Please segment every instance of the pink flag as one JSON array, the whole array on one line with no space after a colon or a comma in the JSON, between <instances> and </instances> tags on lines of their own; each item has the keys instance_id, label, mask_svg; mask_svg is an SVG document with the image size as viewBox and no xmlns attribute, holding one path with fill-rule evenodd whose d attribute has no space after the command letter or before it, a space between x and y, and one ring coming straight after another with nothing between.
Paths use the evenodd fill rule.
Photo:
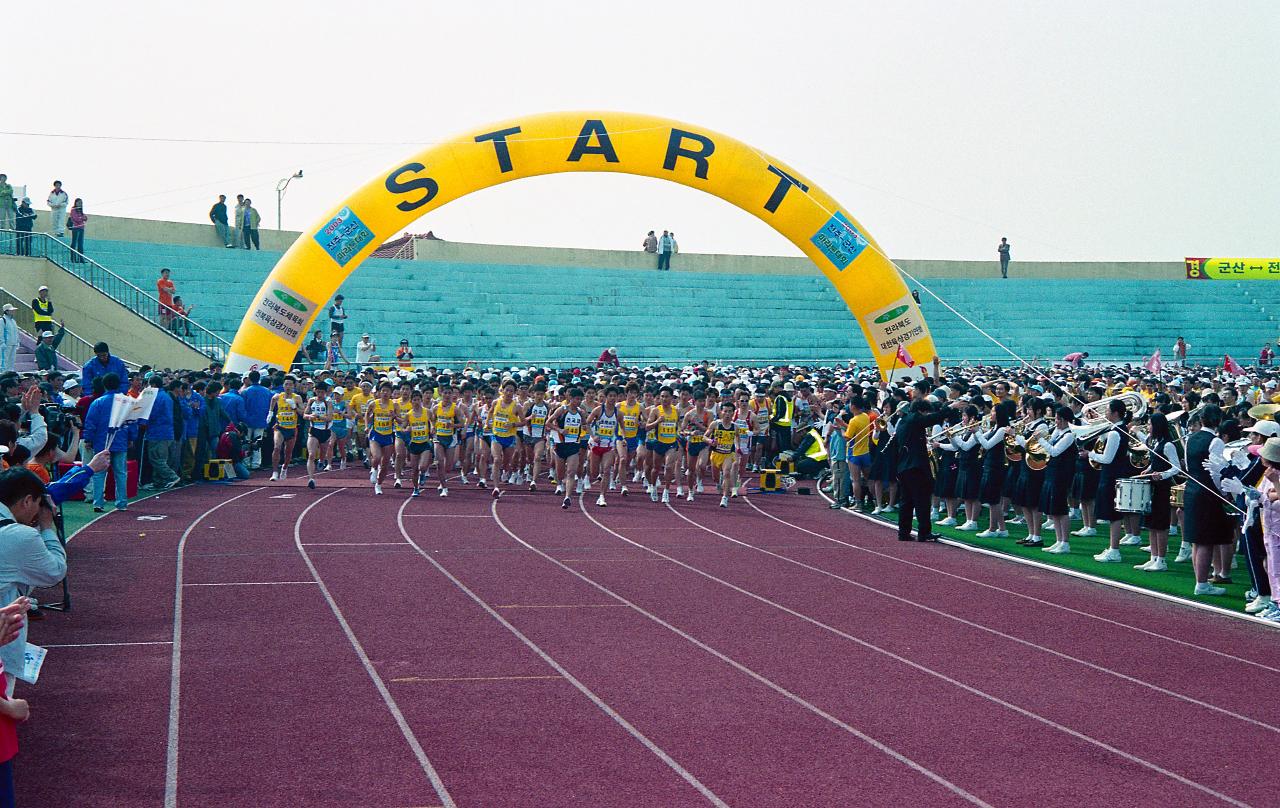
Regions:
<instances>
[{"instance_id":1,"label":"pink flag","mask_svg":"<svg viewBox=\"0 0 1280 808\"><path fill-rule=\"evenodd\" d=\"M1243 375L1245 372L1243 368L1228 355L1224 355L1224 369L1228 372L1237 375Z\"/></svg>"},{"instance_id":2,"label":"pink flag","mask_svg":"<svg viewBox=\"0 0 1280 808\"><path fill-rule=\"evenodd\" d=\"M900 344L897 350L897 360L903 365L909 368L914 367L915 362L907 350L904 344Z\"/></svg>"},{"instance_id":3,"label":"pink flag","mask_svg":"<svg viewBox=\"0 0 1280 808\"><path fill-rule=\"evenodd\" d=\"M1147 361L1144 366L1147 371L1159 374L1162 369L1161 351L1158 348L1154 353Z\"/></svg>"}]
</instances>

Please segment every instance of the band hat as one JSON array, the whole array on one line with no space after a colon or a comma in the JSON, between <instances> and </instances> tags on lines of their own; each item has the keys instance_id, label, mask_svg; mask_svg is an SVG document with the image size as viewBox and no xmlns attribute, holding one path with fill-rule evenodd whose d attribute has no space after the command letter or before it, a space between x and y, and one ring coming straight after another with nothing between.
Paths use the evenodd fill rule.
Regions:
<instances>
[{"instance_id":1,"label":"band hat","mask_svg":"<svg viewBox=\"0 0 1280 808\"><path fill-rule=\"evenodd\" d=\"M68 378L63 384L62 388L64 392L68 392L71 390L82 386L78 378Z\"/></svg>"},{"instance_id":2,"label":"band hat","mask_svg":"<svg viewBox=\"0 0 1280 808\"><path fill-rule=\"evenodd\" d=\"M1250 427L1242 431L1248 433L1252 433L1264 435L1271 438L1280 436L1280 423L1270 420L1260 420Z\"/></svg>"},{"instance_id":3,"label":"band hat","mask_svg":"<svg viewBox=\"0 0 1280 808\"><path fill-rule=\"evenodd\" d=\"M1272 437L1267 440L1262 446L1260 453L1261 458L1271 463L1280 464L1280 438Z\"/></svg>"}]
</instances>

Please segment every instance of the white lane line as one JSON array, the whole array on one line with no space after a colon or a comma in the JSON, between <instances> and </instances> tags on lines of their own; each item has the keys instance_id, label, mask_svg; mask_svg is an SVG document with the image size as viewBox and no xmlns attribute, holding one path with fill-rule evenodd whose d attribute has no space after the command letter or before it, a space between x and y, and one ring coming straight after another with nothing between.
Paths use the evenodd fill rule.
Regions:
<instances>
[{"instance_id":1,"label":"white lane line","mask_svg":"<svg viewBox=\"0 0 1280 808\"><path fill-rule=\"evenodd\" d=\"M724 540L861 589L873 594L992 635L1117 678L1130 684L1136 685L1207 710L1215 712L1280 735L1280 727L1268 723L1128 675L1110 668L1071 655L1007 633L999 630L891 593L824 569L745 542L714 530L687 517L668 505L669 509L684 521Z\"/></svg>"},{"instance_id":2,"label":"white lane line","mask_svg":"<svg viewBox=\"0 0 1280 808\"><path fill-rule=\"evenodd\" d=\"M354 547L375 546L402 546L405 542L307 542L300 545L303 546L350 546Z\"/></svg>"},{"instance_id":3,"label":"white lane line","mask_svg":"<svg viewBox=\"0 0 1280 808\"><path fill-rule=\"evenodd\" d=\"M56 644L50 644L43 646L46 648L58 648L62 649L71 648L91 648L114 647L149 646L160 645L173 645L172 641L146 641L142 642L125 642L103 643Z\"/></svg>"},{"instance_id":4,"label":"white lane line","mask_svg":"<svg viewBox=\"0 0 1280 808\"><path fill-rule=\"evenodd\" d=\"M266 582L221 582L187 583L183 586L217 587L226 586L271 586L294 585L315 585L315 581L268 581Z\"/></svg>"},{"instance_id":5,"label":"white lane line","mask_svg":"<svg viewBox=\"0 0 1280 808\"><path fill-rule=\"evenodd\" d=\"M413 518L460 518L489 519L490 517L486 514L477 515L467 514L446 514L424 513L416 514L405 514L406 517Z\"/></svg>"},{"instance_id":6,"label":"white lane line","mask_svg":"<svg viewBox=\"0 0 1280 808\"><path fill-rule=\"evenodd\" d=\"M183 564L186 543L194 528L209 515L226 505L265 489L259 487L222 501L198 516L183 533L178 544L176 563L173 629L166 760L165 792L164 803L167 808L175 808L177 803L180 703L181 639L183 620Z\"/></svg>"},{"instance_id":7,"label":"white lane line","mask_svg":"<svg viewBox=\"0 0 1280 808\"><path fill-rule=\"evenodd\" d=\"M1032 602L1096 620L1118 628L1122 628L1141 634L1276 673L1280 673L1279 668L1167 635L1026 594L912 561L813 531L782 519L761 509L748 498L744 498L748 505L766 517L800 531L835 544L909 566ZM1019 558L947 540L949 545L972 551L982 550L982 554L1002 559L1023 562ZM874 519L868 515L850 512L851 516L864 519L878 526L892 530L892 526ZM1029 565L1063 574L1063 568L1050 566L1043 567L1035 562L1024 561ZM1187 601L1171 597L1167 599L1186 605ZM1096 582L1106 584L1113 583L1103 579L1092 579ZM1078 577L1093 578L1080 573ZM1145 594L1153 594L1145 590L1138 590Z\"/></svg>"},{"instance_id":8,"label":"white lane line","mask_svg":"<svg viewBox=\"0 0 1280 808\"><path fill-rule=\"evenodd\" d=\"M973 804L992 808L985 801L935 772L845 722L734 659L701 641L580 572L559 561L520 538L503 523L497 513L495 500L491 507L493 517L500 527L516 541L540 556L648 619L808 711L832 724ZM579 511L608 532L612 533L588 514L583 505L583 496L579 494ZM649 549L631 541L643 550Z\"/></svg>"},{"instance_id":9,"label":"white lane line","mask_svg":"<svg viewBox=\"0 0 1280 808\"><path fill-rule=\"evenodd\" d=\"M316 583L352 647L356 652L366 672L370 677L424 772L429 779L442 804L448 808L456 808L454 801L412 730L386 685L377 671L321 577L309 556L301 539L301 525L309 511L328 498L344 490L339 488L317 499L301 512L295 522L294 530L295 544Z\"/></svg>"},{"instance_id":10,"label":"white lane line","mask_svg":"<svg viewBox=\"0 0 1280 808\"><path fill-rule=\"evenodd\" d=\"M621 540L667 559L679 566L750 598L891 659L1045 725L1163 775L1183 784L1233 805L1246 808L1246 804L1172 771L1031 711L955 679L947 675L829 625L672 557L627 538L599 522L586 509L579 507L584 515L602 529Z\"/></svg>"},{"instance_id":11,"label":"white lane line","mask_svg":"<svg viewBox=\"0 0 1280 808\"><path fill-rule=\"evenodd\" d=\"M425 559L487 613L593 703L598 708L650 751L717 808L729 808L727 804L666 752L567 670L544 650L518 629L428 553L416 544L405 527L403 517L405 508L410 500L406 500L397 513L397 523L404 538ZM496 508L498 500L491 500L491 516L505 532L521 544L526 544L506 527L497 514ZM531 547L539 554L563 567L548 556Z\"/></svg>"}]
</instances>

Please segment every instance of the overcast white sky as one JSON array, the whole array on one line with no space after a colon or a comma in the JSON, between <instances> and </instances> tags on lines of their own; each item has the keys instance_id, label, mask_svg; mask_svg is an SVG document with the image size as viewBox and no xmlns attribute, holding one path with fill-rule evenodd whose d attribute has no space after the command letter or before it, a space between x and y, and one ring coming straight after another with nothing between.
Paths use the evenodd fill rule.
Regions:
<instances>
[{"instance_id":1,"label":"overcast white sky","mask_svg":"<svg viewBox=\"0 0 1280 808\"><path fill-rule=\"evenodd\" d=\"M603 3L272 0L197 3L59 0L7 4L1 13L12 81L0 114L0 130L127 137L407 144L328 146L132 142L0 135L0 171L29 188L39 208L56 177L94 213L202 222L215 194L246 192L274 228L276 180L302 168L285 201L284 227L305 228L350 191L424 143L525 113L578 108L648 112L721 130L794 165L842 202L895 258L992 258L999 236L1009 236L1016 259L1078 260L1280 255L1280 62L1280 4L1274 0L1195 2L1056 1ZM667 182L622 176L574 174L527 180L477 193L427 216L412 229L462 241L634 249L647 229L675 229L683 251L796 255L800 252L757 219L712 197Z\"/></svg>"}]
</instances>

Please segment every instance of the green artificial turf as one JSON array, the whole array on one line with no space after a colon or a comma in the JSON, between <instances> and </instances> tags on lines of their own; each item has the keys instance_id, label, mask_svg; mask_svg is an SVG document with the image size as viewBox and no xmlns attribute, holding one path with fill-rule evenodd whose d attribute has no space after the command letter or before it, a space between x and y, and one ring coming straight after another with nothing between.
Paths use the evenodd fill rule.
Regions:
<instances>
[{"instance_id":1,"label":"green artificial turf","mask_svg":"<svg viewBox=\"0 0 1280 808\"><path fill-rule=\"evenodd\" d=\"M1108 525L1097 525L1099 535L1094 537L1069 536L1071 553L1062 555L1044 553L1041 548L1025 548L1015 542L1027 535L1026 526L1007 524L1009 536L1005 538L979 538L974 535L987 527L986 509L978 520L980 531L968 532L934 524L933 529L938 536L969 545L1072 570L1197 602L1235 611L1243 612L1246 602L1243 598L1251 583L1244 557L1237 556L1237 567L1231 572L1232 583L1223 585L1227 592L1220 596L1193 596L1195 581L1191 561L1174 563L1181 540L1181 536L1170 536L1166 561L1169 568L1166 572L1145 572L1134 569L1134 565L1145 563L1150 557L1149 553L1140 551L1138 546L1119 548L1123 559L1121 563L1104 563L1093 560L1092 556L1108 547ZM887 516L872 517L896 526L898 514L895 510ZM1042 529L1041 536L1048 548L1054 541L1053 530ZM1071 530L1079 529L1083 523L1073 520Z\"/></svg>"}]
</instances>

